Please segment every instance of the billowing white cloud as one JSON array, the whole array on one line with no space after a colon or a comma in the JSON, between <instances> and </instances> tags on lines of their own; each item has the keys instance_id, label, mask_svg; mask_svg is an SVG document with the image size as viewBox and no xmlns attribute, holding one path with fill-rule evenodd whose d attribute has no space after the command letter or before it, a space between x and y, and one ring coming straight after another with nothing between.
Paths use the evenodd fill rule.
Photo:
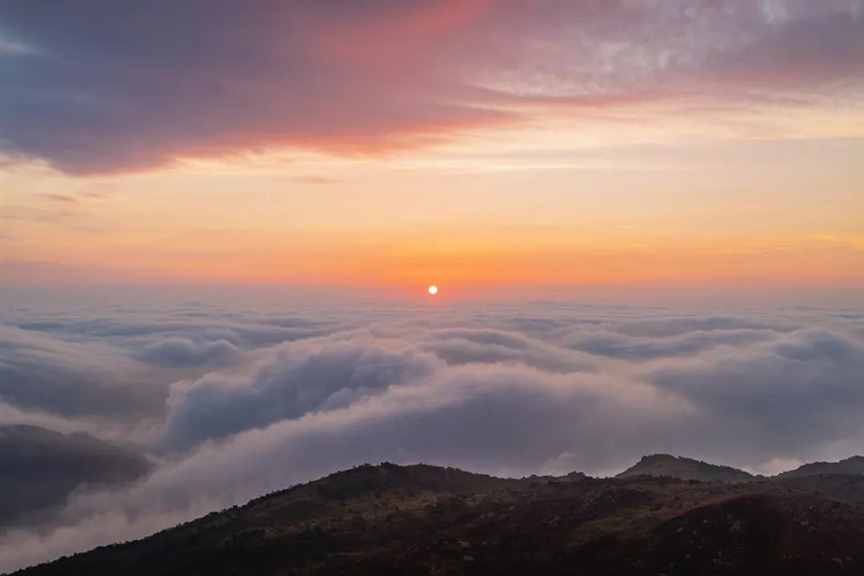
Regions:
<instances>
[{"instance_id":1,"label":"billowing white cloud","mask_svg":"<svg viewBox=\"0 0 864 576\"><path fill-rule=\"evenodd\" d=\"M864 342L849 335L820 328L797 331L741 349L728 349L680 361L664 360L646 376L659 388L685 398L726 427L725 436L741 438L752 438L749 449L775 457L794 458L814 453L819 446L860 437L863 431L861 415L864 402Z\"/></svg>"},{"instance_id":2,"label":"billowing white cloud","mask_svg":"<svg viewBox=\"0 0 864 576\"><path fill-rule=\"evenodd\" d=\"M442 363L433 356L399 348L391 344L391 349L368 342L336 341L325 343L286 345L270 352L267 357L249 370L238 373L212 373L190 383L181 382L174 386L168 402L170 406L166 428L166 443L172 447L187 447L206 440L222 438L250 428L259 428L278 421L296 419L309 412L329 410L349 405L364 397L381 392L389 387L417 380L433 372Z\"/></svg>"},{"instance_id":3,"label":"billowing white cloud","mask_svg":"<svg viewBox=\"0 0 864 576\"><path fill-rule=\"evenodd\" d=\"M201 342L179 337L172 337L149 344L137 354L139 358L157 364L164 364L178 366L194 365L211 363L223 363L236 357L239 353L238 348L227 340L223 339Z\"/></svg>"},{"instance_id":4,"label":"billowing white cloud","mask_svg":"<svg viewBox=\"0 0 864 576\"><path fill-rule=\"evenodd\" d=\"M127 418L131 416L141 417L160 411L167 394L165 383L147 382L141 366L110 347L102 344L66 341L47 335L0 325L0 401L25 409L72 417Z\"/></svg>"}]
</instances>

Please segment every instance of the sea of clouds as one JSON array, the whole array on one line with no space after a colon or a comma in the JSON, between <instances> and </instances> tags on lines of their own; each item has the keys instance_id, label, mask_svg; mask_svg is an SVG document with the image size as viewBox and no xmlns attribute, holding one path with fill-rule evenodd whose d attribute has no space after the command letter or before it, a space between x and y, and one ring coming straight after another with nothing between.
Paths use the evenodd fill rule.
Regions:
<instances>
[{"instance_id":1,"label":"sea of clouds","mask_svg":"<svg viewBox=\"0 0 864 576\"><path fill-rule=\"evenodd\" d=\"M297 483L365 462L434 463L501 475L560 474L576 470L599 475L616 473L646 453L669 452L742 467L755 472L774 473L814 459L838 459L861 451L864 429L864 314L848 310L786 308L767 311L576 305L559 302L485 306L356 307L247 309L194 303L166 306L7 308L0 317L0 572L108 543L143 536L170 525Z\"/></svg>"}]
</instances>

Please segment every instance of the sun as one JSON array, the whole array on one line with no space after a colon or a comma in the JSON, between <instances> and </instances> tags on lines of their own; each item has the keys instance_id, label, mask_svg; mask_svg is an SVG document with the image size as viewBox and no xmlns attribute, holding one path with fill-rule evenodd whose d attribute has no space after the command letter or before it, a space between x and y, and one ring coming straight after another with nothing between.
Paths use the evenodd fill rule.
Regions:
<instances>
[{"instance_id":1,"label":"sun","mask_svg":"<svg viewBox=\"0 0 864 576\"><path fill-rule=\"evenodd\" d=\"M431 296L435 296L437 295L439 291L438 286L433 284L434 285L429 285L427 289L427 293Z\"/></svg>"}]
</instances>

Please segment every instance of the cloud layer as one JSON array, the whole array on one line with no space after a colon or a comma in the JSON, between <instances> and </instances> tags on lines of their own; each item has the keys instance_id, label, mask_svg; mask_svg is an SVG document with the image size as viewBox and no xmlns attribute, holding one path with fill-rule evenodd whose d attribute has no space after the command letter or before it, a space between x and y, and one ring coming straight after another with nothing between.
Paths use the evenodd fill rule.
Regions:
<instances>
[{"instance_id":1,"label":"cloud layer","mask_svg":"<svg viewBox=\"0 0 864 576\"><path fill-rule=\"evenodd\" d=\"M141 455L130 449L109 444L86 434L63 434L32 426L0 426L0 530L10 526L36 524L50 520L51 512L62 506L74 490L88 487L92 489L128 483L144 475L150 468L149 462Z\"/></svg>"},{"instance_id":2,"label":"cloud layer","mask_svg":"<svg viewBox=\"0 0 864 576\"><path fill-rule=\"evenodd\" d=\"M861 0L683 0L549 1L537 6L513 0L427 0L368 2L260 1L253 7L222 1L153 2L132 8L107 0L88 0L71 5L13 0L0 5L0 78L5 79L0 108L0 150L17 157L44 159L70 174L140 170L184 157L216 156L277 148L302 148L346 154L371 154L436 143L462 130L526 120L543 107L578 110L608 109L653 101L701 98L725 105L776 98L805 100L859 84L864 68L864 22Z\"/></svg>"},{"instance_id":3,"label":"cloud layer","mask_svg":"<svg viewBox=\"0 0 864 576\"><path fill-rule=\"evenodd\" d=\"M2 325L0 411L4 423L0 467L14 471L6 481L45 478L23 501L2 501L5 525L0 528L0 569L9 569L123 538L136 537L189 518L358 463L383 461L444 463L497 474L563 473L576 470L599 474L619 471L647 452L671 452L768 472L802 461L848 457L864 439L864 382L864 326L860 313L787 309L769 314L682 313L657 309L545 305L482 311L424 310L284 313L244 312L187 305L155 311L120 310L94 319L89 313L8 314Z\"/></svg>"}]
</instances>

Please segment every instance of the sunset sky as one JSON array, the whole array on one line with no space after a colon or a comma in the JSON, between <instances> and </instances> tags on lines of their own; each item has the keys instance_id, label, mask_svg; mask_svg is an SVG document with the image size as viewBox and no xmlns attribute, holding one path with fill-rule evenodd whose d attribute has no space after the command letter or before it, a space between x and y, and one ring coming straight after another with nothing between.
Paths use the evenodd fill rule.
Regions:
<instances>
[{"instance_id":1,"label":"sunset sky","mask_svg":"<svg viewBox=\"0 0 864 576\"><path fill-rule=\"evenodd\" d=\"M615 475L648 453L672 453L771 475L813 461L849 458L864 444L864 0L0 0L0 501L0 573L149 533L365 462L429 463L506 476L581 473Z\"/></svg>"},{"instance_id":2,"label":"sunset sky","mask_svg":"<svg viewBox=\"0 0 864 576\"><path fill-rule=\"evenodd\" d=\"M422 295L427 283L442 285L442 296L602 294L607 289L656 294L700 291L854 298L864 287L864 9L861 0L650 0L520 2L515 0L158 2L129 6L108 0L79 3L0 2L0 271L7 286L130 284L324 286L386 296Z\"/></svg>"}]
</instances>

